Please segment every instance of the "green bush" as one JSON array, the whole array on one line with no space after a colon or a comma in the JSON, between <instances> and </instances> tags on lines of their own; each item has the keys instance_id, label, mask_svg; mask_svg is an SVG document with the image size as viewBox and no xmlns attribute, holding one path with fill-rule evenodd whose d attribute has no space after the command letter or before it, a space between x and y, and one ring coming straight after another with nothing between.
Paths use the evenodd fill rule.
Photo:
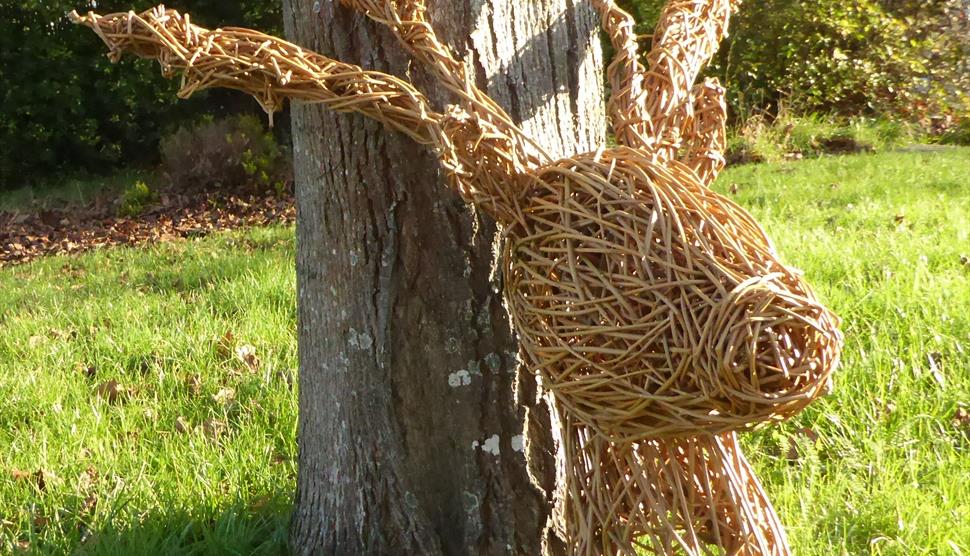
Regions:
<instances>
[{"instance_id":1,"label":"green bush","mask_svg":"<svg viewBox=\"0 0 970 556\"><path fill-rule=\"evenodd\" d=\"M941 136L941 143L956 145L963 145L970 146L970 118L966 118L951 128Z\"/></svg>"},{"instance_id":2,"label":"green bush","mask_svg":"<svg viewBox=\"0 0 970 556\"><path fill-rule=\"evenodd\" d=\"M120 215L124 216L133 217L139 215L145 208L145 207L156 199L156 195L144 181L138 180L126 188L122 193L118 211Z\"/></svg>"},{"instance_id":3,"label":"green bush","mask_svg":"<svg viewBox=\"0 0 970 556\"><path fill-rule=\"evenodd\" d=\"M766 0L744 3L731 24L731 34L706 72L727 83L732 114L739 121L765 108L774 114L785 107L801 114L817 112L848 116L881 115L915 121L930 131L943 132L970 114L970 8L961 0L854 0ZM625 0L620 2L639 18L643 33L649 33L663 4L663 0Z\"/></svg>"},{"instance_id":4,"label":"green bush","mask_svg":"<svg viewBox=\"0 0 970 556\"><path fill-rule=\"evenodd\" d=\"M279 192L289 181L289 158L271 133L265 131L263 122L256 116L242 115L201 123L191 127L184 127L163 139L161 146L162 172L175 188L181 190L195 190L217 185L238 186L251 186L262 190L273 189Z\"/></svg>"},{"instance_id":5,"label":"green bush","mask_svg":"<svg viewBox=\"0 0 970 556\"><path fill-rule=\"evenodd\" d=\"M0 0L0 177L0 190L36 183L59 173L107 172L118 167L155 163L160 139L169 126L193 120L206 113L228 113L257 109L255 103L242 95L213 91L200 94L189 102L176 102L177 82L162 79L155 63L127 58L115 66L106 59L104 46L95 34L70 24L64 16L69 10L86 8L75 0ZM184 0L178 7L193 13L193 20L205 25L242 24L277 33L281 27L281 7L277 0L242 0L234 3L212 0ZM129 1L99 0L96 8L102 12L126 11L132 7Z\"/></svg>"}]
</instances>

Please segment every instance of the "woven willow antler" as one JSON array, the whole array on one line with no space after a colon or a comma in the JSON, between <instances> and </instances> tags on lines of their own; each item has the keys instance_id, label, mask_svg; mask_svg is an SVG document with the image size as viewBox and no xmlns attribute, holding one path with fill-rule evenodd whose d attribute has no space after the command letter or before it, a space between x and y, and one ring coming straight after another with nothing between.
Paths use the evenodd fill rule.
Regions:
<instances>
[{"instance_id":1,"label":"woven willow antler","mask_svg":"<svg viewBox=\"0 0 970 556\"><path fill-rule=\"evenodd\" d=\"M526 363L553 394L561 417L565 459L564 531L576 554L635 554L638 546L660 554L789 554L779 521L739 448L735 431L792 416L825 392L842 344L836 316L820 305L798 272L783 265L760 227L741 207L707 188L723 165L725 109L722 88L712 80L693 86L726 30L733 3L727 0L674 0L663 12L645 68L640 64L632 18L608 0L592 0L618 53L608 72L613 93L608 110L621 147L554 161L467 77L464 67L438 39L427 21L423 0L341 0L391 30L460 102L442 114L431 110L424 96L401 79L330 59L274 37L241 28L206 30L190 23L188 16L161 7L139 14L70 16L95 30L117 58L124 49L160 62L166 75L182 72L181 97L207 87L229 87L253 94L269 112L287 98L324 104L335 110L362 113L434 149L449 174L449 187L496 218L503 225L505 293Z\"/></svg>"}]
</instances>

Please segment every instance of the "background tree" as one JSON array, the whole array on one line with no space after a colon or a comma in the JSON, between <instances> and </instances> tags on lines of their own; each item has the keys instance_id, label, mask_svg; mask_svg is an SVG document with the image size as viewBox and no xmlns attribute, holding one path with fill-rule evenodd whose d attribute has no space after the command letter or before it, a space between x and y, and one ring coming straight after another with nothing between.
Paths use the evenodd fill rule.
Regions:
<instances>
[{"instance_id":1,"label":"background tree","mask_svg":"<svg viewBox=\"0 0 970 556\"><path fill-rule=\"evenodd\" d=\"M517 373L516 349L495 277L495 226L442 187L439 163L428 151L362 117L339 115L319 107L295 105L292 112L298 213L298 291L300 360L300 470L292 542L298 552L329 554L390 553L533 554L561 549L549 525L557 473L548 412L531 374ZM487 3L464 1L434 3L431 15L437 30L464 58L484 89L549 150L563 154L591 149L603 143L604 120L597 18L587 7L568 0ZM387 31L330 1L290 0L284 2L284 25L291 40L334 58L378 70L407 75L441 106L448 102Z\"/></svg>"}]
</instances>

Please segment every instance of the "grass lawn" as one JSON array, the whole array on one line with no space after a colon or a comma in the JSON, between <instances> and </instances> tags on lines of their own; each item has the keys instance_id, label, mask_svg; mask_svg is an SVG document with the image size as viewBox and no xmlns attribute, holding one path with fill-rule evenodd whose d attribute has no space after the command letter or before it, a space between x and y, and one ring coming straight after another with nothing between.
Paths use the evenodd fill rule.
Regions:
<instances>
[{"instance_id":1,"label":"grass lawn","mask_svg":"<svg viewBox=\"0 0 970 556\"><path fill-rule=\"evenodd\" d=\"M288 514L295 482L295 306L292 228L265 228L139 249L117 248L74 257L55 257L0 271L0 531L0 554L20 549L43 554L274 554L285 552ZM936 153L890 153L733 168L716 185L754 212L775 240L785 259L804 270L821 295L845 320L846 350L834 394L785 425L745 435L749 453L788 530L795 554L970 555L970 423L956 418L962 403L970 410L970 266L960 256L970 256L970 148Z\"/></svg>"}]
</instances>

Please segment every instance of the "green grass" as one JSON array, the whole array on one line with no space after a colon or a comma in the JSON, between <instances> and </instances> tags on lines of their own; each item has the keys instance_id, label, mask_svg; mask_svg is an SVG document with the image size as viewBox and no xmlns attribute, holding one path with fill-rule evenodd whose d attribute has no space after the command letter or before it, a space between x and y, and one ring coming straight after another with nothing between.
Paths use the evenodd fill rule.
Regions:
<instances>
[{"instance_id":1,"label":"green grass","mask_svg":"<svg viewBox=\"0 0 970 556\"><path fill-rule=\"evenodd\" d=\"M88 204L100 196L118 196L141 180L150 184L157 180L151 172L136 170L130 170L103 177L86 177L69 179L52 184L42 184L33 187L27 186L0 192L0 211L33 211L47 209L64 209L72 206Z\"/></svg>"},{"instance_id":2,"label":"green grass","mask_svg":"<svg viewBox=\"0 0 970 556\"><path fill-rule=\"evenodd\" d=\"M40 554L272 554L285 552L287 523L294 484L296 394L288 379L296 365L292 229L271 227L140 249L114 249L73 257L55 257L0 271L0 548L5 554L21 541ZM925 555L970 553L970 439L951 421L959 403L970 403L970 267L960 262L961 255L970 256L970 148L936 153L892 153L740 167L727 171L718 184L761 219L787 261L804 270L822 298L845 319L846 351L834 394L784 425L744 435L749 454L786 526L796 554L825 556L841 554ZM95 389L112 379L132 392L113 404L99 397ZM41 491L32 479L12 479L12 469L50 472ZM231 348L252 344L261 362L254 371ZM212 420L226 423L225 433L215 440L199 429ZM797 461L786 458L792 437L799 437ZM819 436L815 444L795 433L809 427ZM235 337L228 350L219 347L227 330ZM92 512L84 507L92 493L98 500ZM85 479L87 469L97 470L97 479ZM929 357L939 361L937 374L930 368ZM193 391L192 376L199 375L198 392ZM191 430L179 432L179 417Z\"/></svg>"},{"instance_id":3,"label":"green grass","mask_svg":"<svg viewBox=\"0 0 970 556\"><path fill-rule=\"evenodd\" d=\"M0 519L0 554L9 553L17 542L29 542L31 552L99 554L277 554L284 551L295 470L296 394L292 386L296 363L293 229L271 227L142 249L110 249L73 258L55 257L0 271ZM112 403L97 394L97 388L112 379L131 392ZM50 472L41 491L32 479L12 480L12 470ZM261 363L254 369L235 354L236 347L252 346ZM223 435L206 434L207 422L211 431L224 423ZM92 512L84 505L91 495L98 501ZM235 337L233 342L222 340L228 331ZM179 418L188 430L179 432Z\"/></svg>"},{"instance_id":4,"label":"green grass","mask_svg":"<svg viewBox=\"0 0 970 556\"><path fill-rule=\"evenodd\" d=\"M903 555L970 554L970 428L962 431L951 422L959 404L970 404L970 266L961 262L961 256L970 256L970 148L931 154L901 153L834 158L788 164L738 167L725 173L716 186L722 191L737 187L737 200L759 217L786 261L805 271L822 298L843 317L846 342L842 368L835 378L835 393L783 426L746 437L754 463L787 528L796 555L866 554ZM788 462L789 438L802 427L812 428L819 436L816 445L800 440L802 458ZM929 358L940 359L939 374L933 374Z\"/></svg>"}]
</instances>

